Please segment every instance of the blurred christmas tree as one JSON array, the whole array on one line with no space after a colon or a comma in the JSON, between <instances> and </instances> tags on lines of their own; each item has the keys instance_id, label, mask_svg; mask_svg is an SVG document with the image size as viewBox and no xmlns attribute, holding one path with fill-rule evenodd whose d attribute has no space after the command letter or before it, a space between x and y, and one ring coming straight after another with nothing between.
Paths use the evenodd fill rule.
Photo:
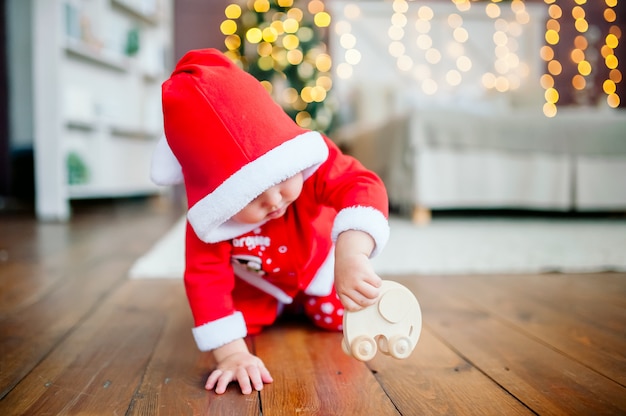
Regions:
<instances>
[{"instance_id":1,"label":"blurred christmas tree","mask_svg":"<svg viewBox=\"0 0 626 416\"><path fill-rule=\"evenodd\" d=\"M305 128L327 132L331 126L333 113L329 104L328 93L333 85L330 73L332 63L324 39L325 31L330 23L330 15L325 11L323 2L319 0L304 1L292 0L248 0L248 1L229 4L225 10L226 19L221 23L221 31L225 36L226 55L261 82L278 104L301 126Z\"/></svg>"}]
</instances>

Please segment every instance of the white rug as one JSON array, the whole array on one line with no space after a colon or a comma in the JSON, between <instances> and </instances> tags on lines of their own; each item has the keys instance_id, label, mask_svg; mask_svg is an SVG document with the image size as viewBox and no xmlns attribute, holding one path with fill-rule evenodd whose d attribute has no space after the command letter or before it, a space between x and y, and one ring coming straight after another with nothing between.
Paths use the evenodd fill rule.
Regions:
<instances>
[{"instance_id":1,"label":"white rug","mask_svg":"<svg viewBox=\"0 0 626 416\"><path fill-rule=\"evenodd\" d=\"M372 261L379 275L410 274L477 274L538 273L555 271L573 273L609 271L626 271L626 220L546 219L435 219L429 226L417 227L407 219L391 217L391 238L383 253ZM129 273L131 278L181 278L184 270L184 238L185 222L182 218L150 251L136 261Z\"/></svg>"}]
</instances>

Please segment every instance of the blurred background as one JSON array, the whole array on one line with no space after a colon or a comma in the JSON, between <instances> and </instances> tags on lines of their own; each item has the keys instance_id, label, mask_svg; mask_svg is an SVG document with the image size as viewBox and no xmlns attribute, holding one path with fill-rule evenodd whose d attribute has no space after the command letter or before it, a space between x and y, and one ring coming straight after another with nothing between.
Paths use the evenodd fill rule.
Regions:
<instances>
[{"instance_id":1,"label":"blurred background","mask_svg":"<svg viewBox=\"0 0 626 416\"><path fill-rule=\"evenodd\" d=\"M281 106L303 127L322 131L380 175L388 187L392 206L418 223L429 222L432 212L444 210L515 210L557 213L624 213L626 209L626 119L623 76L626 48L623 36L626 2L615 0L432 0L428 1L258 0L241 1L205 0L2 0L0 11L0 211L30 210L41 220L68 220L73 201L157 195L165 191L149 183L149 164L155 142L162 134L160 88L178 59L189 49L218 47L260 80Z\"/></svg>"}]
</instances>

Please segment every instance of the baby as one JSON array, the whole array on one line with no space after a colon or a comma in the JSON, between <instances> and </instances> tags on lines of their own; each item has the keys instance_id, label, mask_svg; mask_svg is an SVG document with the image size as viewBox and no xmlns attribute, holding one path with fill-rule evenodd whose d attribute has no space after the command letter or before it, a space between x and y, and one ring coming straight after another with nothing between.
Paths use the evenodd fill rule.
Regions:
<instances>
[{"instance_id":1,"label":"baby","mask_svg":"<svg viewBox=\"0 0 626 416\"><path fill-rule=\"evenodd\" d=\"M213 352L218 367L207 378L206 388L222 394L230 382L237 382L245 395L273 380L261 359L250 353L244 341L245 336L256 334L276 320L285 305L299 302L314 325L330 330L340 330L344 309L354 311L373 304L378 297L381 280L372 267L369 259L383 250L389 236L387 194L380 179L356 160L342 153L332 141L319 133L301 128L275 103L262 85L216 49L192 50L180 60L171 76L163 85L163 106L165 137L158 144L153 158L152 177L156 183L164 185L184 183L188 202L186 246L185 288L195 323L192 331L199 349Z\"/></svg>"}]
</instances>

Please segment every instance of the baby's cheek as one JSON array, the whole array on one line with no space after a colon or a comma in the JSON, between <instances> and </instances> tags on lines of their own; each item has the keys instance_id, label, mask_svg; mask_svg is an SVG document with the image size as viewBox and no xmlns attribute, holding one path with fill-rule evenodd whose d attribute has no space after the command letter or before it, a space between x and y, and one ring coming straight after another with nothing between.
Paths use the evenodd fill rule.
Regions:
<instances>
[{"instance_id":1,"label":"baby's cheek","mask_svg":"<svg viewBox=\"0 0 626 416\"><path fill-rule=\"evenodd\" d=\"M232 217L234 221L245 224L254 224L260 222L264 219L266 214L264 210L256 206L256 204L252 204L247 206Z\"/></svg>"}]
</instances>

